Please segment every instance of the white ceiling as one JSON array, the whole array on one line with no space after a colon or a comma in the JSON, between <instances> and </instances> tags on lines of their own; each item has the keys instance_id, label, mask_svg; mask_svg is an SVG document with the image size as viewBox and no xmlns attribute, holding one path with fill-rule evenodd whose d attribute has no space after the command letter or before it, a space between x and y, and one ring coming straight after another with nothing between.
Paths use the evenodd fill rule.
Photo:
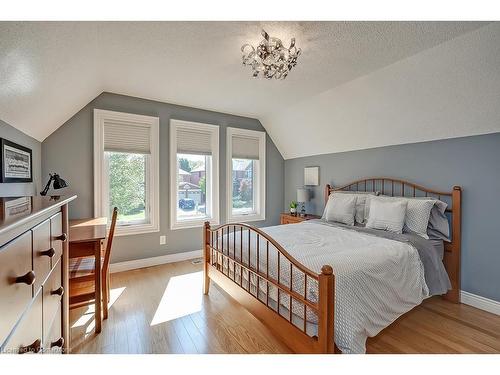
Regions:
<instances>
[{"instance_id":1,"label":"white ceiling","mask_svg":"<svg viewBox=\"0 0 500 375\"><path fill-rule=\"evenodd\" d=\"M286 134L292 128L300 138L300 128L314 130L314 122L306 124L289 115L291 107L297 113L304 102L309 115L315 113L310 101L337 87L343 87L348 83L415 54L487 25L477 22L208 22L0 22L0 119L39 140L44 139L90 101L103 91L112 92L257 118L261 120L285 158L317 153L312 143L295 153L297 146L287 141ZM303 51L297 66L284 81L252 79L250 70L241 65L240 46L246 42L257 43L263 26L273 36L280 37L286 44L293 35ZM321 153L358 148L347 142L345 147L323 148ZM342 124L333 124L329 127L341 129Z\"/></svg>"},{"instance_id":2,"label":"white ceiling","mask_svg":"<svg viewBox=\"0 0 500 375\"><path fill-rule=\"evenodd\" d=\"M444 43L327 90L304 99L299 102L267 115L261 119L285 159L394 145L500 132L500 23L493 23Z\"/></svg>"}]
</instances>

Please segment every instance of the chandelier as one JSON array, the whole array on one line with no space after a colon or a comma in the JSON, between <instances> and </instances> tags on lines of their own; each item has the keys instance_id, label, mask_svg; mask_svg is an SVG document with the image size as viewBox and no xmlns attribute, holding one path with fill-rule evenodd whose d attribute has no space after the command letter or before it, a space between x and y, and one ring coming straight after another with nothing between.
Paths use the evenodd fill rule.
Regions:
<instances>
[{"instance_id":1,"label":"chandelier","mask_svg":"<svg viewBox=\"0 0 500 375\"><path fill-rule=\"evenodd\" d=\"M245 44L240 48L243 54L242 61L244 66L250 66L253 71L253 77L259 77L259 75L267 79L285 79L293 67L296 66L298 57L301 53L301 49L295 46L295 38L292 38L289 48L284 47L282 42L279 38L270 37L263 29L261 34L264 38L255 49L251 44Z\"/></svg>"}]
</instances>

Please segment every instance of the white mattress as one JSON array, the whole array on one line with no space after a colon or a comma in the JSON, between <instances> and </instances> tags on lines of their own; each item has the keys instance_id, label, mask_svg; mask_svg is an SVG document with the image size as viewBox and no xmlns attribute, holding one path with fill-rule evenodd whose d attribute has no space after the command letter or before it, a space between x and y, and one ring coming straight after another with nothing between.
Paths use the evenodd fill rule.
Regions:
<instances>
[{"instance_id":1,"label":"white mattress","mask_svg":"<svg viewBox=\"0 0 500 375\"><path fill-rule=\"evenodd\" d=\"M322 266L327 264L333 267L336 280L335 301L335 343L343 353L365 353L366 338L374 336L402 315L421 303L429 294L424 275L424 268L417 251L411 244L312 222L304 222L299 224L280 225L261 229L274 239L299 262L314 272L320 273ZM243 247L240 248L241 233L237 232L234 240L232 231L224 236L224 252L239 260L242 253L243 264L248 264L248 231L243 232ZM290 272L290 263L282 256L280 262L280 280L285 286L289 286ZM293 269L293 290L303 295L304 287L304 274ZM259 271L266 273L266 243L261 238L259 242ZM301 328L303 324L303 305L296 303L292 305L293 316L292 321ZM277 253L271 245L269 261L269 273L273 278L277 278ZM252 232L250 250L250 263L252 270L257 268L256 234ZM316 316L309 311L307 318L307 333L311 335L315 333ZM311 280L308 284L308 300L317 301L317 284ZM288 297L282 293L280 297L280 313L287 317L289 302ZM265 302L267 290L265 283L259 282L259 298ZM274 287L269 289L269 300L273 302L276 310L277 291ZM237 267L235 276L237 282L248 283L248 275L243 271L243 281ZM251 277L250 284L255 296L257 280ZM230 264L231 277L234 271ZM226 263L223 268L228 271Z\"/></svg>"}]
</instances>

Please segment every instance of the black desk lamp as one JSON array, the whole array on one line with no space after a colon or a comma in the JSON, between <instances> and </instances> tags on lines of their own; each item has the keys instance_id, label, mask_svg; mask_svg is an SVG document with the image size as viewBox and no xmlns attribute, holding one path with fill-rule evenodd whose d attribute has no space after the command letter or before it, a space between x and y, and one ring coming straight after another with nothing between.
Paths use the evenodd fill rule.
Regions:
<instances>
[{"instance_id":1,"label":"black desk lamp","mask_svg":"<svg viewBox=\"0 0 500 375\"><path fill-rule=\"evenodd\" d=\"M49 174L50 178L42 192L41 191L40 195L45 196L50 188L50 185L53 180L53 188L57 190L58 189L64 188L68 186L67 182L58 175L59 174L53 173L55 174Z\"/></svg>"}]
</instances>

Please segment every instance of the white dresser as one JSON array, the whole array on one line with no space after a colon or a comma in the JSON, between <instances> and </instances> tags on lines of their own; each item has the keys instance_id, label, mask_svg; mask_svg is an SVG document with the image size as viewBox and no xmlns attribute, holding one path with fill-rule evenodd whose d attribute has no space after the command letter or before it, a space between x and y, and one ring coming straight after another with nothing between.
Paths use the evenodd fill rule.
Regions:
<instances>
[{"instance_id":1,"label":"white dresser","mask_svg":"<svg viewBox=\"0 0 500 375\"><path fill-rule=\"evenodd\" d=\"M0 198L0 353L59 353L67 351L69 343L68 308L68 297L66 292L68 285L68 203L77 196L56 198L40 197Z\"/></svg>"}]
</instances>

